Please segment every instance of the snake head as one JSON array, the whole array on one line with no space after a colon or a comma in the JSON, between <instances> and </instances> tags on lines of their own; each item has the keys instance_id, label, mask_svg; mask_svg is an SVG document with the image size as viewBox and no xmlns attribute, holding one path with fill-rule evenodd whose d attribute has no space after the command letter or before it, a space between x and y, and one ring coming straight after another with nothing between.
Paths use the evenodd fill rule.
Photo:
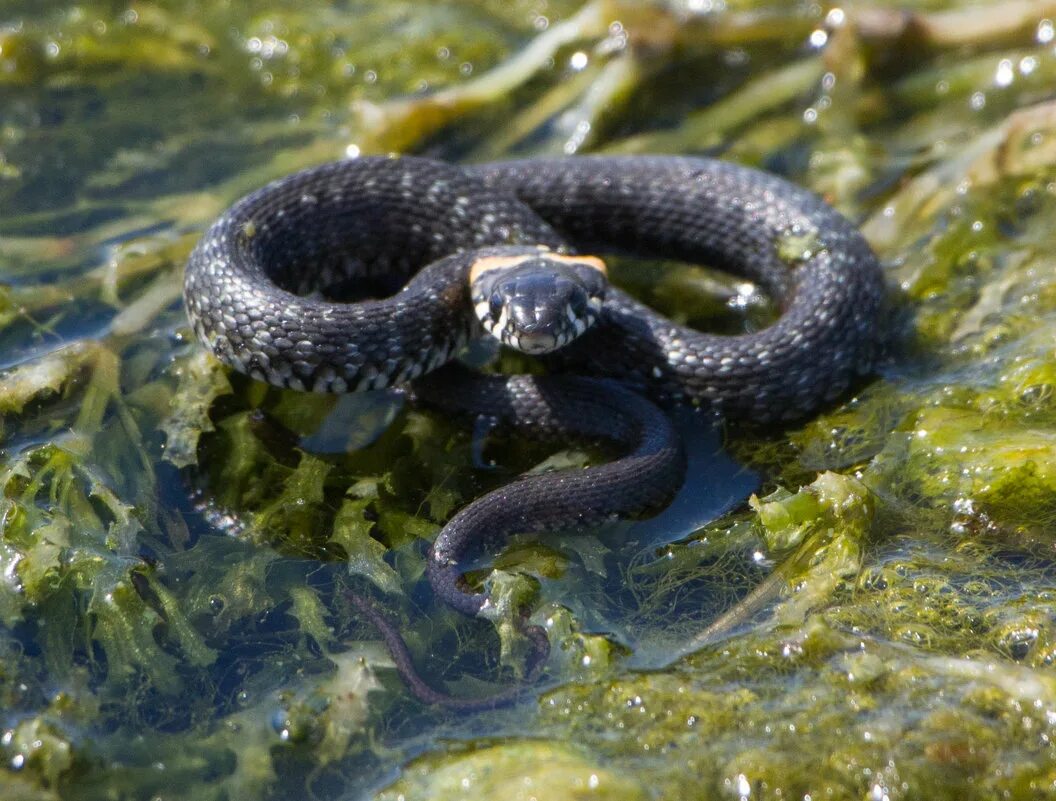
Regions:
<instances>
[{"instance_id":1,"label":"snake head","mask_svg":"<svg viewBox=\"0 0 1056 801\"><path fill-rule=\"evenodd\" d=\"M590 328L598 318L607 286L604 262L592 256L569 256L542 249L517 248L504 253L490 252L477 258L470 270L471 295L475 312L485 330L505 345L531 355L548 353L563 347Z\"/></svg>"}]
</instances>

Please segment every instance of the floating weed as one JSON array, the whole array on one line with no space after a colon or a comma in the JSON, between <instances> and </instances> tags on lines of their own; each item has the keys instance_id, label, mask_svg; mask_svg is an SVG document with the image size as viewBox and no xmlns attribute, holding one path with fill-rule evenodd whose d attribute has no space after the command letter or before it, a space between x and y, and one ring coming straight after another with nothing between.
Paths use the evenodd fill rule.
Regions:
<instances>
[{"instance_id":1,"label":"floating weed","mask_svg":"<svg viewBox=\"0 0 1056 801\"><path fill-rule=\"evenodd\" d=\"M179 794L209 799L368 794L406 763L403 777L379 797L992 798L1043 795L1052 789L1056 708L1052 527L1054 487L1053 321L1054 107L1045 97L1053 70L1051 1L921 10L868 5L822 11L760 3L568 3L360 4L354 9L282 1L265 10L164 0L125 7L31 8L17 2L11 23L0 32L0 83L8 94L0 121L2 444L0 455L0 784L5 798L141 798ZM473 622L433 605L422 572L430 539L464 502L526 470L584 465L594 451L551 452L412 408L388 394L360 401L277 392L226 372L190 340L178 306L179 268L204 224L236 196L292 169L343 155L416 149L456 156L584 149L716 152L793 176L859 220L886 263L898 306L881 375L810 422L780 430L726 429L727 447L764 474L765 493L682 541L642 548L631 527L518 542L486 564L497 619ZM373 631L342 598L346 584L381 600L432 685L470 696L496 691L523 670L519 616L526 605L551 635L550 687L538 703L464 720L409 701ZM753 288L692 266L626 263L616 277L679 319L739 333L765 324L773 312ZM817 243L791 237L783 254L794 261Z\"/></svg>"},{"instance_id":2,"label":"floating weed","mask_svg":"<svg viewBox=\"0 0 1056 801\"><path fill-rule=\"evenodd\" d=\"M376 797L381 801L426 797L444 801L474 797L478 794L520 801L544 797L575 799L584 798L641 801L650 797L646 787L633 777L605 767L590 758L553 744L527 740L516 744L481 746L442 760L424 757L411 764L405 777Z\"/></svg>"},{"instance_id":3,"label":"floating weed","mask_svg":"<svg viewBox=\"0 0 1056 801\"><path fill-rule=\"evenodd\" d=\"M166 436L165 458L179 468L191 466L197 462L197 447L200 436L215 429L208 413L216 398L232 391L229 381L219 362L203 351L199 351L185 359L179 367L172 371L179 384L171 399L172 413L163 422L161 427Z\"/></svg>"}]
</instances>

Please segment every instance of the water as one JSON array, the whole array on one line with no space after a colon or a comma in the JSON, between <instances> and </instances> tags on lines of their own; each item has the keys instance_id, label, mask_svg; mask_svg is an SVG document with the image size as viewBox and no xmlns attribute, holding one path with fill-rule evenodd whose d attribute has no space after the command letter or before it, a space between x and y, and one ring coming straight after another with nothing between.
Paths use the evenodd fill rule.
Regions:
<instances>
[{"instance_id":1,"label":"water","mask_svg":"<svg viewBox=\"0 0 1056 801\"><path fill-rule=\"evenodd\" d=\"M480 2L34 3L9 0L0 7L0 700L0 796L38 799L471 798L1046 798L1056 794L1056 585L1051 555L1056 511L1053 225L1056 208L1053 7L1046 3L919 3L906 14L888 7L744 2ZM277 391L220 370L192 339L179 299L181 265L202 230L231 200L275 177L329 159L393 150L457 159L599 151L707 153L773 170L818 191L860 224L884 262L892 292L888 355L875 377L813 420L778 431L725 425L685 412L677 420L692 455L689 482L670 509L652 520L518 540L473 565L507 617L470 622L436 604L421 571L428 542L462 503L538 464L579 465L599 455L575 444L563 450L433 416L390 394L340 399ZM522 604L549 630L554 652L538 691L514 708L469 717L420 706L402 687L376 634L342 595L346 585L373 594L404 632L424 677L456 695L481 696L517 681L525 646L508 622ZM774 312L752 288L686 265L620 263L616 279L673 317L728 332L763 326Z\"/></svg>"}]
</instances>

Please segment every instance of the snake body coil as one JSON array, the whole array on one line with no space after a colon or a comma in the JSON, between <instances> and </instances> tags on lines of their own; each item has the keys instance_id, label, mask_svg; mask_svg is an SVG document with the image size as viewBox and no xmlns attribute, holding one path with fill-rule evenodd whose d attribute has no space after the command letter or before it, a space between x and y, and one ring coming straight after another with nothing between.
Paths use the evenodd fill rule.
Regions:
<instances>
[{"instance_id":1,"label":"snake body coil","mask_svg":"<svg viewBox=\"0 0 1056 801\"><path fill-rule=\"evenodd\" d=\"M185 301L195 332L222 360L255 378L293 389L336 392L380 388L417 379L450 360L483 327L537 354L575 340L546 357L561 370L610 377L607 382L577 378L470 379L449 369L416 382L418 397L446 408L479 411L524 427L614 439L629 451L626 459L572 474L548 474L522 479L471 504L456 515L436 540L429 561L429 579L442 598L468 614L480 612L486 598L460 590L458 562L486 536L573 526L639 513L664 502L681 482L685 461L669 423L655 407L625 387L665 400L708 406L727 416L763 421L802 417L838 395L873 365L884 287L878 262L856 228L816 196L768 173L696 157L584 157L457 166L420 158L364 158L328 164L280 179L236 203L211 227L192 254L186 270ZM680 326L610 286L601 294L579 295L578 280L593 294L601 261L574 253L612 252L706 264L758 283L783 310L775 324L754 333L721 337ZM492 278L471 293L469 276L494 263L530 272L510 280L511 305L501 308L503 283ZM385 632L404 677L424 700L438 700L414 673L392 627ZM557 279L531 275L535 258L557 263ZM341 302L366 287L382 300ZM557 311L543 308L542 297L562 299ZM510 334L514 322L529 326ZM543 324L565 326L546 333ZM369 615L386 630L376 610Z\"/></svg>"},{"instance_id":2,"label":"snake body coil","mask_svg":"<svg viewBox=\"0 0 1056 801\"><path fill-rule=\"evenodd\" d=\"M803 416L844 391L856 375L870 370L884 285L876 259L856 228L816 196L772 175L705 158L655 157L592 157L489 164L466 168L418 158L364 158L325 165L280 179L237 203L211 227L192 255L186 271L185 300L196 331L222 360L260 380L297 389L340 392L403 383L449 360L476 329L465 279L477 248L500 245L542 245L558 250L615 251L715 265L759 284L783 306L782 318L765 330L738 336L709 335L676 324L614 288L609 290L598 324L561 353L560 361L581 371L617 377L654 394L713 407L728 416L764 421ZM353 304L330 301L307 293L339 290L359 280L406 287L390 298Z\"/></svg>"}]
</instances>

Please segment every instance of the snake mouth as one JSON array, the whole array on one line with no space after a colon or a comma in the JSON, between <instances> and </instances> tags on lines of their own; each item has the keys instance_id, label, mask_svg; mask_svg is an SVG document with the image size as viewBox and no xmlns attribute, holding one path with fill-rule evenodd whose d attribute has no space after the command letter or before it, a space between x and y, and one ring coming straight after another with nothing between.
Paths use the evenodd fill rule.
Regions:
<instances>
[{"instance_id":1,"label":"snake mouth","mask_svg":"<svg viewBox=\"0 0 1056 801\"><path fill-rule=\"evenodd\" d=\"M511 337L510 346L516 349L531 355L539 355L551 352L562 346L561 338L556 338L546 332L539 334L527 334Z\"/></svg>"},{"instance_id":2,"label":"snake mouth","mask_svg":"<svg viewBox=\"0 0 1056 801\"><path fill-rule=\"evenodd\" d=\"M593 257L566 256L539 249L525 253L523 249L513 255L486 255L477 260L471 269L471 291L475 312L485 331L507 346L530 355L540 355L563 348L588 330L598 320L607 284L604 275L604 263Z\"/></svg>"},{"instance_id":3,"label":"snake mouth","mask_svg":"<svg viewBox=\"0 0 1056 801\"><path fill-rule=\"evenodd\" d=\"M569 342L570 338L564 335L555 335L549 331L521 332L512 331L505 336L500 336L500 340L508 346L530 355L542 355L561 348Z\"/></svg>"}]
</instances>

